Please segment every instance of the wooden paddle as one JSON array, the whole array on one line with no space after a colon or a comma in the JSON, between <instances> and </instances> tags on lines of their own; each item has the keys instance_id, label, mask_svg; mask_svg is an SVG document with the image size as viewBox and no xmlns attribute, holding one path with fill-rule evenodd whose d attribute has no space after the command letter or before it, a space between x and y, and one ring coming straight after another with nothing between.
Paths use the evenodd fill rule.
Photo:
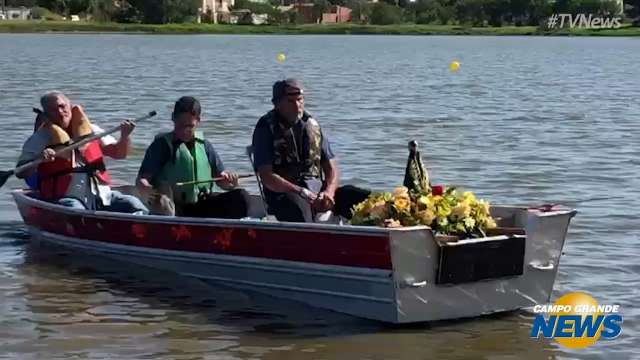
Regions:
<instances>
[{"instance_id":1,"label":"wooden paddle","mask_svg":"<svg viewBox=\"0 0 640 360\"><path fill-rule=\"evenodd\" d=\"M179 182L174 185L176 186L195 185L195 184L210 183L219 181L225 179L222 177L215 177L215 178L208 180L195 181L183 182ZM238 174L238 179L253 177L255 175L253 174L240 174L239 176Z\"/></svg>"},{"instance_id":2,"label":"wooden paddle","mask_svg":"<svg viewBox=\"0 0 640 360\"><path fill-rule=\"evenodd\" d=\"M86 144L116 132L120 130L120 125L117 126L102 133L92 135L70 144L54 152L56 156L62 155ZM39 157L30 161L11 170L5 171L0 171L0 187L2 187L11 176L37 166L45 160L41 157ZM153 111L148 113L148 114L133 120L134 123L148 119L157 115L156 111Z\"/></svg>"}]
</instances>

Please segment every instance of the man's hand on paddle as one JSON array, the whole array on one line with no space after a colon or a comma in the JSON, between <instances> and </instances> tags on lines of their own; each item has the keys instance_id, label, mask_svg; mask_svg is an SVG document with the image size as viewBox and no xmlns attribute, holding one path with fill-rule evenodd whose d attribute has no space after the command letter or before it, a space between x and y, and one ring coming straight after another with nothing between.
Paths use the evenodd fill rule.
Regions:
<instances>
[{"instance_id":1,"label":"man's hand on paddle","mask_svg":"<svg viewBox=\"0 0 640 360\"><path fill-rule=\"evenodd\" d=\"M315 210L320 212L324 212L330 210L334 207L335 203L335 202L332 196L327 193L323 192L321 192L315 200L312 205Z\"/></svg>"},{"instance_id":2,"label":"man's hand on paddle","mask_svg":"<svg viewBox=\"0 0 640 360\"><path fill-rule=\"evenodd\" d=\"M298 191L298 195L307 201L311 204L313 204L317 198L317 194L308 189L304 188L305 187L300 187L300 190Z\"/></svg>"},{"instance_id":3,"label":"man's hand on paddle","mask_svg":"<svg viewBox=\"0 0 640 360\"><path fill-rule=\"evenodd\" d=\"M224 171L219 174L219 176L223 179L216 182L216 183L224 189L230 189L234 188L238 186L238 176L236 173L228 171Z\"/></svg>"},{"instance_id":4,"label":"man's hand on paddle","mask_svg":"<svg viewBox=\"0 0 640 360\"><path fill-rule=\"evenodd\" d=\"M47 148L43 150L42 155L43 162L52 162L55 160L56 154L55 150L54 150L50 148Z\"/></svg>"},{"instance_id":5,"label":"man's hand on paddle","mask_svg":"<svg viewBox=\"0 0 640 360\"><path fill-rule=\"evenodd\" d=\"M128 120L126 120L121 123L120 128L121 134L121 138L128 138L135 128L136 125L132 122Z\"/></svg>"},{"instance_id":6,"label":"man's hand on paddle","mask_svg":"<svg viewBox=\"0 0 640 360\"><path fill-rule=\"evenodd\" d=\"M152 189L153 187L148 178L150 178L150 176L148 177L139 177L137 180L137 186L143 188L148 189Z\"/></svg>"},{"instance_id":7,"label":"man's hand on paddle","mask_svg":"<svg viewBox=\"0 0 640 360\"><path fill-rule=\"evenodd\" d=\"M320 212L324 212L332 209L335 204L333 197L329 194L325 192L315 193L310 190L305 188L301 188L299 195L310 203L314 210Z\"/></svg>"}]
</instances>

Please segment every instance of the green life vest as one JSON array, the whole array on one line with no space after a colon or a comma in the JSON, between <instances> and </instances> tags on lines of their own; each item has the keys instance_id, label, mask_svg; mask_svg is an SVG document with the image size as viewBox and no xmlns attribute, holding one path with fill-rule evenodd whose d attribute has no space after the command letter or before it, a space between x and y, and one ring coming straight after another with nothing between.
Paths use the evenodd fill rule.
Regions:
<instances>
[{"instance_id":1,"label":"green life vest","mask_svg":"<svg viewBox=\"0 0 640 360\"><path fill-rule=\"evenodd\" d=\"M199 130L195 134L195 139L193 149L189 149L185 143L180 142L176 150L174 142L175 140L173 132L157 135L164 139L169 146L171 156L156 179L156 183L165 182L171 185L173 189L173 196L176 204L193 204L197 202L200 191L204 191L211 190L213 183L207 183L178 186L174 185L179 182L204 181L212 179L212 171L206 151L203 134Z\"/></svg>"}]
</instances>

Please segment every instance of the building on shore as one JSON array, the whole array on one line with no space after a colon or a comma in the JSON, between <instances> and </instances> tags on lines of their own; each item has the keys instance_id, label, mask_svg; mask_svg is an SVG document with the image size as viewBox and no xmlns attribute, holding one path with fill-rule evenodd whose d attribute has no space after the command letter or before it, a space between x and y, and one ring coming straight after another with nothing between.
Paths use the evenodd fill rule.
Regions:
<instances>
[{"instance_id":1,"label":"building on shore","mask_svg":"<svg viewBox=\"0 0 640 360\"><path fill-rule=\"evenodd\" d=\"M322 14L322 18L321 21L323 24L328 23L344 23L351 22L352 18L352 9L338 5L334 5L329 8L328 12Z\"/></svg>"},{"instance_id":2,"label":"building on shore","mask_svg":"<svg viewBox=\"0 0 640 360\"><path fill-rule=\"evenodd\" d=\"M292 5L295 12L297 12L302 20L303 23L308 24L317 22L317 17L314 13L314 4L309 2L300 2Z\"/></svg>"},{"instance_id":3,"label":"building on shore","mask_svg":"<svg viewBox=\"0 0 640 360\"><path fill-rule=\"evenodd\" d=\"M235 4L235 0L202 0L201 13L201 17L197 18L200 23L203 17L209 21L217 24L220 21L225 22L229 22L231 14L231 9Z\"/></svg>"},{"instance_id":4,"label":"building on shore","mask_svg":"<svg viewBox=\"0 0 640 360\"><path fill-rule=\"evenodd\" d=\"M0 20L28 20L31 16L31 9L26 7L4 7L0 8Z\"/></svg>"},{"instance_id":5,"label":"building on shore","mask_svg":"<svg viewBox=\"0 0 640 360\"><path fill-rule=\"evenodd\" d=\"M257 14L251 13L251 11L247 9L238 9L230 12L229 21L223 20L226 22L233 24L241 24L246 25L250 24L255 25L260 25L268 23L268 14Z\"/></svg>"}]
</instances>

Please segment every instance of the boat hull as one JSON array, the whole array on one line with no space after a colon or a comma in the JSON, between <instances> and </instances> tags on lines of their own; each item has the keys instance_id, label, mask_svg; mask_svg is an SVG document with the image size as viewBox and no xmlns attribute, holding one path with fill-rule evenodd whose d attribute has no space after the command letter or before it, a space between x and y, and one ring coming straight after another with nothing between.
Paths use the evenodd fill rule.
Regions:
<instances>
[{"instance_id":1,"label":"boat hull","mask_svg":"<svg viewBox=\"0 0 640 360\"><path fill-rule=\"evenodd\" d=\"M521 274L444 284L437 271L442 270L443 245L437 241L430 228L424 226L398 229L367 227L237 220L179 218L175 217L147 216L77 210L39 201L23 191L14 191L13 196L33 239L149 267L165 270L234 288L258 292L360 317L392 323L407 323L469 317L532 306L549 301L569 222L575 210L563 210L543 213L510 207L496 207L491 210L515 225L526 229L526 241L522 240L523 262ZM503 236L476 240L493 244L509 240ZM470 246L461 242L456 247Z\"/></svg>"}]
</instances>

